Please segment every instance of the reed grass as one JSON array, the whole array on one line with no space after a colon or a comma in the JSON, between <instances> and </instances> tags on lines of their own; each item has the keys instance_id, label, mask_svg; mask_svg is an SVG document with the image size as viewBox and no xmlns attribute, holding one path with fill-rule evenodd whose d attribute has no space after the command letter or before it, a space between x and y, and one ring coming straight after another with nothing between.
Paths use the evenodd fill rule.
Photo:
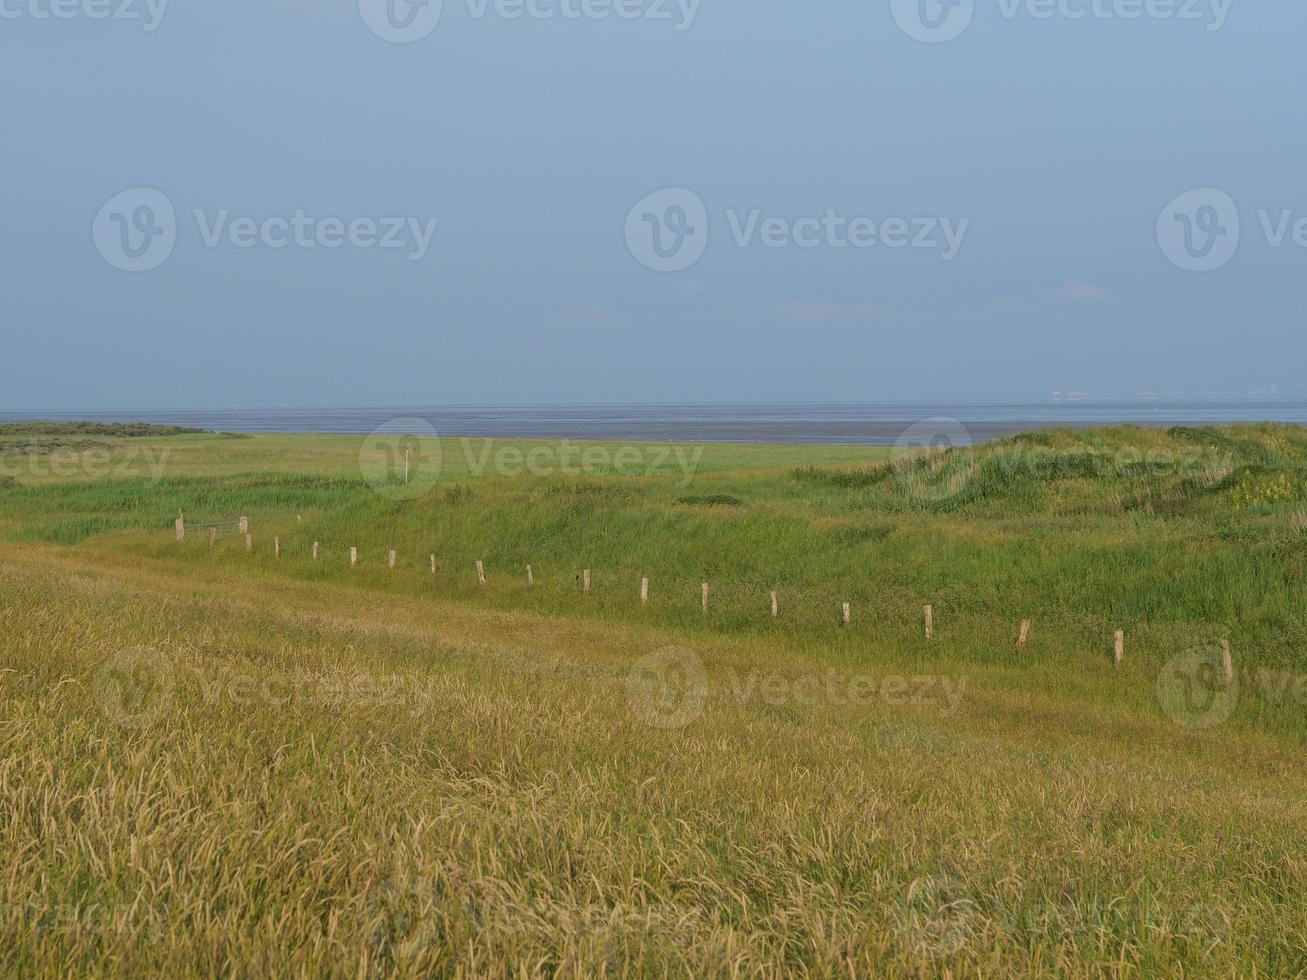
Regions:
<instances>
[{"instance_id":1,"label":"reed grass","mask_svg":"<svg viewBox=\"0 0 1307 980\"><path fill-rule=\"evenodd\" d=\"M211 476L179 450L162 474L57 479L23 474L0 494L0 964L4 975L586 976L1295 975L1307 970L1304 882L1303 670L1302 481L1307 442L1297 428L1040 433L977 450L898 457L848 450L709 447L688 488L678 474L521 477L451 471L416 500L391 500L357 473L357 440L168 437L217 447ZM1158 687L1177 656L1228 636L1244 687L1227 720L1206 729L1181 724ZM631 683L653 652L687 648L690 679L668 680L696 708L680 727L651 725ZM198 520L249 515L256 549L234 536L172 540L179 509ZM1126 661L1111 665L1112 632L1127 631ZM935 606L935 639L922 635L921 604ZM1034 621L1027 650L1015 650L1020 619ZM712 582L710 615L698 609L702 580ZM575 582L583 567L594 572L589 596Z\"/></svg>"}]
</instances>

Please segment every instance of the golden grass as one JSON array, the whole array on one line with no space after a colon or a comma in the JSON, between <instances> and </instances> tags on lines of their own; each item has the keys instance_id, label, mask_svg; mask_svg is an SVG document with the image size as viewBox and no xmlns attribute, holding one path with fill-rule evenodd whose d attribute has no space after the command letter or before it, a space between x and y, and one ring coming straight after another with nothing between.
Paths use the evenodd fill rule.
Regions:
<instances>
[{"instance_id":1,"label":"golden grass","mask_svg":"<svg viewBox=\"0 0 1307 980\"><path fill-rule=\"evenodd\" d=\"M702 713L680 730L649 727L628 696L631 665L685 637L651 626L568 620L305 581L243 580L232 568L199 569L43 547L7 547L0 561L0 970L9 975L589 976L594 975L1287 975L1304 969L1304 785L1297 742L1268 733L1187 732L1118 687L1146 689L1153 678L1127 671L1113 682L1086 681L1081 665L1045 666L1031 675L963 660L930 663L928 674L965 685L954 712L938 700L852 704L796 697L788 683L832 669L779 639L697 637L707 676ZM836 676L916 673L902 659L874 654Z\"/></svg>"}]
</instances>

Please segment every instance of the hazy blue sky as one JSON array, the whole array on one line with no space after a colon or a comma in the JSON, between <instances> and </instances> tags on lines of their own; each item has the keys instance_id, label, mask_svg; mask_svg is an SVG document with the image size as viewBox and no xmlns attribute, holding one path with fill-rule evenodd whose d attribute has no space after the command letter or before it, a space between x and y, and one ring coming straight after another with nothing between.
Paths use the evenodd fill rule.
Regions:
<instances>
[{"instance_id":1,"label":"hazy blue sky","mask_svg":"<svg viewBox=\"0 0 1307 980\"><path fill-rule=\"evenodd\" d=\"M4 84L0 278L6 370L0 409L545 402L1044 398L1057 389L1103 393L1304 391L1306 250L1307 164L1303 114L1307 5L1276 0L968 0L953 9L915 0L700 0L534 0L534 12L506 1L446 0L429 35L400 44L377 35L423 33L435 9L361 0L135 0L0 0L0 80ZM407 219L397 248L371 247L366 223L340 248L303 247L276 222L244 248L245 219L294 218ZM854 218L865 235L897 237L901 217L912 239L932 219L947 218L958 247L835 247ZM167 260L146 272L127 272L113 243L163 249ZM680 272L650 270L655 222L666 251L690 228L671 264L703 256ZM645 195L669 187L692 190L705 214L677 212L666 194L628 216ZM119 194L157 188L176 211L172 253L160 210ZM1209 186L1230 194L1240 224L1237 251L1225 198L1199 195L1162 214L1178 194ZM769 247L785 237L769 218L786 218L808 246ZM301 241L340 236L329 222L302 230ZM620 3L634 18L594 17Z\"/></svg>"}]
</instances>

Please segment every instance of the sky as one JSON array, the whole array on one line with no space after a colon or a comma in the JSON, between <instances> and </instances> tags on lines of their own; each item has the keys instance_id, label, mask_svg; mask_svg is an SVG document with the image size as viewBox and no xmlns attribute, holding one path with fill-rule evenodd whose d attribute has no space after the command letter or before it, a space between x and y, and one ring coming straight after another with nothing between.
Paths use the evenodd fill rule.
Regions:
<instances>
[{"instance_id":1,"label":"sky","mask_svg":"<svg viewBox=\"0 0 1307 980\"><path fill-rule=\"evenodd\" d=\"M1107 396L1301 394L1307 261L1307 138L1302 116L1307 5L1273 0L431 0L415 7L401 0L0 0L0 214L0 327L6 364L0 410L633 402L1044 400L1061 391Z\"/></svg>"}]
</instances>

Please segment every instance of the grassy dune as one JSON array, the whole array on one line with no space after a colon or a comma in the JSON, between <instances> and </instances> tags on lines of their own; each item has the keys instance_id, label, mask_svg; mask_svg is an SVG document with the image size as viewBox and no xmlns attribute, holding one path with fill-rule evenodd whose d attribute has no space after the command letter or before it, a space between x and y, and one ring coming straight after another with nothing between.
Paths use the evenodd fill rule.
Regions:
<instances>
[{"instance_id":1,"label":"grassy dune","mask_svg":"<svg viewBox=\"0 0 1307 980\"><path fill-rule=\"evenodd\" d=\"M29 455L0 495L0 968L5 974L588 975L1291 975L1307 970L1304 882L1303 657L1307 433L1271 427L1042 433L979 449L898 460L869 449L708 446L691 469L606 447L583 472L520 473L514 454L555 444L492 444L445 441L438 481L416 497L382 484L358 439L190 436L108 440L115 473L71 455L60 476ZM197 521L248 514L255 550L236 537L172 539L177 511ZM1228 638L1237 675L1228 686L1209 653ZM1112 666L1113 630L1127 631L1126 661ZM922 604L934 605L936 637L923 637ZM1015 649L1020 619L1034 621L1028 648ZM640 576L652 577L652 603L638 603ZM701 581L712 584L709 616L698 608ZM575 582L582 567L594 572L589 596Z\"/></svg>"}]
</instances>

